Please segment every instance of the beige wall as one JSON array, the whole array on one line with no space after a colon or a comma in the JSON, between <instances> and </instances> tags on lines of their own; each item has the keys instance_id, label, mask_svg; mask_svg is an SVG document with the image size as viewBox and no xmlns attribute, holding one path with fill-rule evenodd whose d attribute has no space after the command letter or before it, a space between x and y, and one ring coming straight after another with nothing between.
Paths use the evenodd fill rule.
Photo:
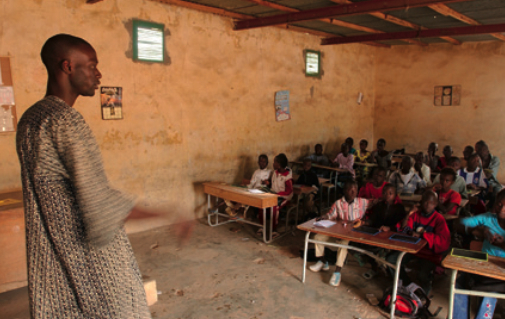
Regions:
<instances>
[{"instance_id":1,"label":"beige wall","mask_svg":"<svg viewBox=\"0 0 505 319\"><path fill-rule=\"evenodd\" d=\"M374 97L375 48L364 45L319 46L319 37L273 28L237 32L232 30L230 19L151 1L111 0L89 5L80 0L3 0L0 6L0 54L11 56L16 101L19 115L44 95L46 75L39 57L40 48L47 38L57 33L68 33L85 38L96 48L100 62L99 67L103 75L102 86L123 86L124 121L101 121L98 96L91 98L79 98L75 106L85 117L95 134L102 151L107 174L114 186L139 195L151 204L169 206L176 201L187 216L202 216L205 200L200 182L212 180L236 182L248 177L256 167L256 157L266 152L272 161L275 154L285 152L289 158L299 157L318 143L333 148L348 136L372 138L373 128L372 114ZM171 64L134 63L131 59L130 25L133 17L165 24L167 32L166 45ZM19 168L15 151L15 135L10 133L0 135L0 189L20 187ZM324 73L322 79L305 78L304 74L303 49L322 50ZM290 90L292 120L278 123L274 117L274 93L279 90ZM360 90L365 96L362 105L357 105L356 98Z\"/></svg>"},{"instance_id":2,"label":"beige wall","mask_svg":"<svg viewBox=\"0 0 505 319\"><path fill-rule=\"evenodd\" d=\"M405 147L409 151L426 151L429 143L434 141L439 143L439 155L445 145L452 145L455 155L462 156L463 148L482 139L489 143L491 152L503 160L505 156L505 148L501 144L505 136L505 118L503 108L505 104L505 76L505 43L494 42L470 43L457 46L449 44L433 45L426 47L400 46L389 49L381 49L377 51L375 88L376 94L374 118L374 135L376 139L383 137L387 140L389 149ZM442 85L462 85L461 105L438 107L433 106L434 94L434 87ZM505 182L505 169L501 168L498 178Z\"/></svg>"}]
</instances>

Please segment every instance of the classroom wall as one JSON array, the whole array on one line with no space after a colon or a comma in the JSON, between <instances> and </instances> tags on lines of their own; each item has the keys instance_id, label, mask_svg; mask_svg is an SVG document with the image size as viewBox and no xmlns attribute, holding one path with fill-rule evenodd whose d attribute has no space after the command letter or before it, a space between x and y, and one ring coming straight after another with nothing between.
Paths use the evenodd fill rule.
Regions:
<instances>
[{"instance_id":1,"label":"classroom wall","mask_svg":"<svg viewBox=\"0 0 505 319\"><path fill-rule=\"evenodd\" d=\"M448 44L431 45L427 47L409 46L396 46L390 49L378 49L376 63L376 78L375 87L376 95L374 117L374 134L375 140L382 137L387 140L387 148L392 149L405 147L408 152L422 151L426 152L429 143L434 141L439 143L439 156L445 145L452 145L455 156L462 156L462 151L466 145L474 146L477 141L483 139L489 144L491 153L505 160L505 149L501 143L505 136L505 119L503 115L505 78L503 74L505 67L505 44L499 41L466 43L458 46ZM462 85L461 106L434 106L434 87L441 85ZM498 177L501 182L505 182L505 169L501 168Z\"/></svg>"},{"instance_id":2,"label":"classroom wall","mask_svg":"<svg viewBox=\"0 0 505 319\"><path fill-rule=\"evenodd\" d=\"M103 86L123 86L123 120L105 121L101 119L98 96L78 99L75 108L81 112L94 132L102 152L107 175L114 186L137 195L150 205L164 207L191 217L203 216L205 204L201 183L207 181L239 182L250 176L256 167L257 155L267 153L272 164L274 155L284 151L291 160L313 151L313 144L322 143L329 154L336 155L335 149L347 136L372 138L374 96L375 48L366 45L320 46L318 37L273 27L243 31L233 31L231 19L152 1L111 0L89 5L80 0L3 0L0 6L0 55L12 56L11 60L18 116L45 94L46 74L39 57L40 49L47 38L58 33L68 33L85 38L94 46L98 54ZM133 17L164 24L166 29L166 50L170 62L163 64L134 63L131 58L131 21ZM15 150L15 133L0 133L0 190L20 187L20 171ZM324 75L319 79L304 77L303 49L322 50ZM274 113L274 93L279 90L289 90L292 120L276 123ZM359 91L365 93L362 105L356 103ZM160 226L156 223L138 227Z\"/></svg>"}]
</instances>

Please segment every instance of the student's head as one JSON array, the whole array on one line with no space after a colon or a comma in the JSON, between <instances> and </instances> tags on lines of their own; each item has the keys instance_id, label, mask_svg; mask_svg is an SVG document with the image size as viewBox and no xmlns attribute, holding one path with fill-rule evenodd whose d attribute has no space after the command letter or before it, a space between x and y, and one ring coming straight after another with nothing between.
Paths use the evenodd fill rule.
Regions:
<instances>
[{"instance_id":1,"label":"student's head","mask_svg":"<svg viewBox=\"0 0 505 319\"><path fill-rule=\"evenodd\" d=\"M453 156L449 159L447 165L453 169L457 172L461 167L461 159L459 157Z\"/></svg>"},{"instance_id":2,"label":"student's head","mask_svg":"<svg viewBox=\"0 0 505 319\"><path fill-rule=\"evenodd\" d=\"M48 39L43 46L41 52L41 58L48 72L49 82L63 92L62 94L74 96L76 99L78 95L86 96L94 96L95 91L100 83L100 79L102 76L97 67L98 61L96 53L92 46L86 40L66 34L58 34Z\"/></svg>"},{"instance_id":3,"label":"student's head","mask_svg":"<svg viewBox=\"0 0 505 319\"><path fill-rule=\"evenodd\" d=\"M319 156L322 155L323 151L323 148L321 144L316 144L315 147L315 154Z\"/></svg>"},{"instance_id":4,"label":"student's head","mask_svg":"<svg viewBox=\"0 0 505 319\"><path fill-rule=\"evenodd\" d=\"M362 139L359 144L360 149L361 151L365 151L367 149L368 145L368 141L366 139Z\"/></svg>"},{"instance_id":5,"label":"student's head","mask_svg":"<svg viewBox=\"0 0 505 319\"><path fill-rule=\"evenodd\" d=\"M467 162L467 171L469 172L473 172L476 170L480 163L480 158L478 154L477 153L473 153L469 158Z\"/></svg>"},{"instance_id":6,"label":"student's head","mask_svg":"<svg viewBox=\"0 0 505 319\"><path fill-rule=\"evenodd\" d=\"M312 166L312 163L310 159L309 158L305 158L303 161L303 170L307 172L311 170Z\"/></svg>"},{"instance_id":7,"label":"student's head","mask_svg":"<svg viewBox=\"0 0 505 319\"><path fill-rule=\"evenodd\" d=\"M347 143L345 143L341 145L341 151L344 156L347 156L349 153L349 147Z\"/></svg>"},{"instance_id":8,"label":"student's head","mask_svg":"<svg viewBox=\"0 0 505 319\"><path fill-rule=\"evenodd\" d=\"M385 149L386 143L385 139L381 138L377 141L377 148L379 151L383 151Z\"/></svg>"},{"instance_id":9,"label":"student's head","mask_svg":"<svg viewBox=\"0 0 505 319\"><path fill-rule=\"evenodd\" d=\"M397 195L397 190L395 186L389 183L385 185L382 191L382 199L386 202L390 204L393 204Z\"/></svg>"},{"instance_id":10,"label":"student's head","mask_svg":"<svg viewBox=\"0 0 505 319\"><path fill-rule=\"evenodd\" d=\"M415 158L415 163L418 164L422 164L424 160L424 156L423 152L418 152L418 154L417 152L415 156L414 160Z\"/></svg>"},{"instance_id":11,"label":"student's head","mask_svg":"<svg viewBox=\"0 0 505 319\"><path fill-rule=\"evenodd\" d=\"M450 145L446 145L443 150L443 153L444 155L447 159L451 157L453 153L453 150L451 146Z\"/></svg>"},{"instance_id":12,"label":"student's head","mask_svg":"<svg viewBox=\"0 0 505 319\"><path fill-rule=\"evenodd\" d=\"M444 192L446 192L450 189L456 178L456 172L450 167L446 167L441 170L440 177L440 183Z\"/></svg>"},{"instance_id":13,"label":"student's head","mask_svg":"<svg viewBox=\"0 0 505 319\"><path fill-rule=\"evenodd\" d=\"M469 145L464 148L463 155L465 160L468 161L468 160L470 156L470 155L474 153L474 148L471 146Z\"/></svg>"},{"instance_id":14,"label":"student's head","mask_svg":"<svg viewBox=\"0 0 505 319\"><path fill-rule=\"evenodd\" d=\"M438 204L438 199L437 194L430 190L426 190L422 195L421 201L420 204L420 210L423 215L430 215Z\"/></svg>"},{"instance_id":15,"label":"student's head","mask_svg":"<svg viewBox=\"0 0 505 319\"><path fill-rule=\"evenodd\" d=\"M346 201L349 202L353 201L356 197L358 192L358 186L357 182L353 180L350 180L345 183L343 193L344 191L344 196Z\"/></svg>"},{"instance_id":16,"label":"student's head","mask_svg":"<svg viewBox=\"0 0 505 319\"><path fill-rule=\"evenodd\" d=\"M345 142L349 147L350 150L353 146L354 142L353 138L349 137L345 140Z\"/></svg>"},{"instance_id":17,"label":"student's head","mask_svg":"<svg viewBox=\"0 0 505 319\"><path fill-rule=\"evenodd\" d=\"M438 144L434 142L431 142L428 147L428 153L432 153L435 154L438 150Z\"/></svg>"},{"instance_id":18,"label":"student's head","mask_svg":"<svg viewBox=\"0 0 505 319\"><path fill-rule=\"evenodd\" d=\"M268 165L268 156L264 154L261 154L258 158L258 164L260 168L261 169L265 169Z\"/></svg>"},{"instance_id":19,"label":"student's head","mask_svg":"<svg viewBox=\"0 0 505 319\"><path fill-rule=\"evenodd\" d=\"M505 218L505 189L502 189L497 195L495 201L495 203L493 207L493 211L496 215L497 214L499 220L504 220Z\"/></svg>"},{"instance_id":20,"label":"student's head","mask_svg":"<svg viewBox=\"0 0 505 319\"><path fill-rule=\"evenodd\" d=\"M286 168L288 164L288 160L285 154L283 153L281 153L276 156L275 155L273 166L275 170L284 169Z\"/></svg>"},{"instance_id":21,"label":"student's head","mask_svg":"<svg viewBox=\"0 0 505 319\"><path fill-rule=\"evenodd\" d=\"M489 149L487 144L482 140L481 140L476 143L475 148L476 153L480 156L481 159L487 158L489 154Z\"/></svg>"},{"instance_id":22,"label":"student's head","mask_svg":"<svg viewBox=\"0 0 505 319\"><path fill-rule=\"evenodd\" d=\"M401 166L402 164L401 171L403 175L408 174L413 165L413 159L409 156L404 156L402 159Z\"/></svg>"},{"instance_id":23,"label":"student's head","mask_svg":"<svg viewBox=\"0 0 505 319\"><path fill-rule=\"evenodd\" d=\"M378 167L374 170L372 178L374 186L376 187L380 187L384 183L387 173L387 169L383 167Z\"/></svg>"}]
</instances>

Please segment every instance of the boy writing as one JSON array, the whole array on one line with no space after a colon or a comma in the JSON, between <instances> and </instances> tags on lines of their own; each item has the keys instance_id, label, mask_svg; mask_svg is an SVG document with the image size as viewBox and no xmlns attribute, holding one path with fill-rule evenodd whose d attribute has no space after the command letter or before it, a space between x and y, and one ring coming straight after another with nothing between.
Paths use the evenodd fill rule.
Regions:
<instances>
[{"instance_id":1,"label":"boy writing","mask_svg":"<svg viewBox=\"0 0 505 319\"><path fill-rule=\"evenodd\" d=\"M371 202L369 200L361 198L357 198L358 187L356 181L347 181L344 186L344 196L333 204L329 212L323 216L317 219L340 220L351 222L359 220L363 217ZM339 248L337 255L336 269L328 283L333 286L339 286L341 281L341 271L347 256L347 248ZM324 257L324 245L315 244L316 256L319 259L317 263L309 267L310 270L314 272L318 272L322 270L326 271L330 269L328 263ZM330 240L343 245L349 245L349 240L341 240L321 234L316 234L313 239L320 241L329 242Z\"/></svg>"},{"instance_id":2,"label":"boy writing","mask_svg":"<svg viewBox=\"0 0 505 319\"><path fill-rule=\"evenodd\" d=\"M445 220L436 210L438 203L437 195L432 190L428 190L423 193L419 208L415 207L410 213L408 219L404 223L402 231L414 237L422 238L429 243L415 255L408 254L404 256L400 271L400 277L406 287L411 281L406 272L403 265L404 265L415 259L420 265L417 275L421 287L428 294L430 293L433 276L433 272L437 264L439 264L444 257L450 246L450 233ZM396 264L400 252L393 252L386 258L389 263ZM394 275L393 269L390 269L390 273Z\"/></svg>"}]
</instances>

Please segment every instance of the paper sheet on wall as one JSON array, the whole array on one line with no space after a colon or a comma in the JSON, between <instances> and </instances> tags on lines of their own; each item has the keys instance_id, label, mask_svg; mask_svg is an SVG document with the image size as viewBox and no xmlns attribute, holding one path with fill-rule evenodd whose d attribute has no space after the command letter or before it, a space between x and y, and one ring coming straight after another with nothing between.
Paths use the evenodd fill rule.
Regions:
<instances>
[{"instance_id":1,"label":"paper sheet on wall","mask_svg":"<svg viewBox=\"0 0 505 319\"><path fill-rule=\"evenodd\" d=\"M15 106L7 105L1 105L0 110L0 132L10 132L15 131L14 126L14 117L12 113L12 108Z\"/></svg>"},{"instance_id":2,"label":"paper sheet on wall","mask_svg":"<svg viewBox=\"0 0 505 319\"><path fill-rule=\"evenodd\" d=\"M0 89L0 105L4 105L8 106L11 105L15 105L14 95L12 86L1 86Z\"/></svg>"}]
</instances>

